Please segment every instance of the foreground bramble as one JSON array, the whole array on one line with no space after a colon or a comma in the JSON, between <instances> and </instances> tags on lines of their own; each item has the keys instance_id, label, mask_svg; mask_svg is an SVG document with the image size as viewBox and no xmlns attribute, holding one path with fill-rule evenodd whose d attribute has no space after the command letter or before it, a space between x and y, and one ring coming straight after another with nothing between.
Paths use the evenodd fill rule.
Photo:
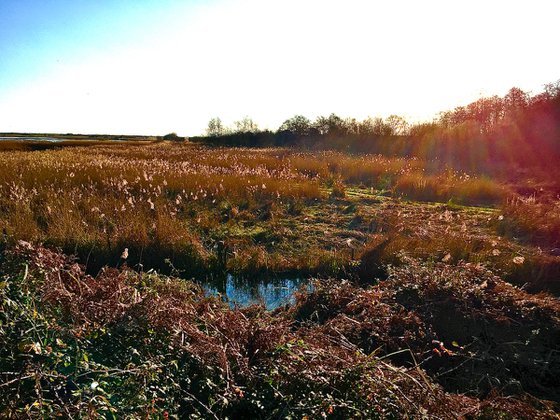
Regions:
<instances>
[{"instance_id":1,"label":"foreground bramble","mask_svg":"<svg viewBox=\"0 0 560 420\"><path fill-rule=\"evenodd\" d=\"M279 417L340 418L430 417L447 418L552 418L558 405L523 392L558 400L557 366L555 354L534 372L520 368L542 359L541 355L558 346L558 303L550 297L532 297L474 266L436 266L437 277L428 276L433 267L423 267L414 261L392 274L390 280L374 288L361 289L346 283L318 283L315 292L301 294L295 307L270 313L259 307L232 309L215 298L205 298L198 287L182 280L108 269L95 278L84 275L81 268L63 255L22 242L15 249L2 252L2 304L0 334L0 409L3 417L108 416L138 418L149 416L176 418L275 418ZM509 342L509 335L496 336L497 351L479 323L497 329L506 321L517 325L511 334L541 326L540 333L529 333L527 345ZM455 311L462 323L457 330L445 329L437 310ZM486 375L476 367L487 362L504 365ZM503 359L502 346L514 346L517 356ZM465 299L476 311L464 306ZM464 327L475 328L465 335Z\"/></svg>"}]
</instances>

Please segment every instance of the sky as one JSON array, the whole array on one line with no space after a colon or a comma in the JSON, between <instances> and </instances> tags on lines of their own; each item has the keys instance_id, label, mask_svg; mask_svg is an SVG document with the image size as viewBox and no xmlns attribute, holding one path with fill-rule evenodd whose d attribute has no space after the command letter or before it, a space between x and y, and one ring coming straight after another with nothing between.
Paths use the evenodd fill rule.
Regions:
<instances>
[{"instance_id":1,"label":"sky","mask_svg":"<svg viewBox=\"0 0 560 420\"><path fill-rule=\"evenodd\" d=\"M439 112L472 102L482 96L503 95L513 86L535 93L560 78L560 56L557 52L560 3L556 0L509 1L489 0L277 0L0 0L0 132L86 133L163 135L172 131L185 136L203 134L210 118L219 117L228 125L249 115L260 127L275 130L285 120L298 113L312 119L330 113L360 119L398 114L412 121L429 121Z\"/></svg>"}]
</instances>

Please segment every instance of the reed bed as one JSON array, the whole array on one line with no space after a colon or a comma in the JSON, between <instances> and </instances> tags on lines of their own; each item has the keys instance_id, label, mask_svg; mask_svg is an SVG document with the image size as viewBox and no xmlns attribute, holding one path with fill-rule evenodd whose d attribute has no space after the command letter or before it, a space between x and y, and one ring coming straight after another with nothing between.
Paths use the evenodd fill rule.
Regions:
<instances>
[{"instance_id":1,"label":"reed bed","mask_svg":"<svg viewBox=\"0 0 560 420\"><path fill-rule=\"evenodd\" d=\"M552 198L537 199L535 196L523 197L518 197L507 200L502 207L503 215L498 226L498 231L503 234L516 237L522 240L546 247L560 248L560 197ZM560 256L560 250L556 250L555 253Z\"/></svg>"},{"instance_id":2,"label":"reed bed","mask_svg":"<svg viewBox=\"0 0 560 420\"><path fill-rule=\"evenodd\" d=\"M69 147L40 151L14 151L0 153L0 228L10 237L62 247L65 252L77 254L94 268L118 264L124 248L129 248L130 261L147 266L161 268L167 260L184 268L195 267L206 269L220 262L216 252L217 241L228 238L220 231L227 220L243 223L258 218L273 221L288 217L310 204L344 197L348 189L380 190L417 200L448 201L489 204L498 202L506 193L505 188L494 182L448 172L432 175L426 168L426 164L418 159L390 158L377 155L354 156L335 152L303 152L289 149L213 148L185 143L97 143L86 147ZM231 264L246 271L253 267L292 270L302 264L278 257L266 258L267 251L259 244L249 243L247 248L240 251ZM315 266L325 266L332 258L320 251L313 260ZM243 261L249 255L251 261Z\"/></svg>"}]
</instances>

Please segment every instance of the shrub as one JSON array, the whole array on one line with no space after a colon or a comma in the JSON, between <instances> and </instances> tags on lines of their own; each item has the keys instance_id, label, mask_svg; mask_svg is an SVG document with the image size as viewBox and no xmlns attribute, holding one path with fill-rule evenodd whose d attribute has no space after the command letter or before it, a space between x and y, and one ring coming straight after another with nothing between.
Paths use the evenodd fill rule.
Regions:
<instances>
[{"instance_id":1,"label":"shrub","mask_svg":"<svg viewBox=\"0 0 560 420\"><path fill-rule=\"evenodd\" d=\"M521 351L523 357L513 363L511 357L502 362L511 367L541 363L542 352L558 343L545 341L557 330L557 303L547 298L532 298L502 283L479 283L484 274L471 268L438 267L436 279L426 275L425 269L412 263L409 271L393 272L390 282L365 291L346 283L316 283L313 293L301 293L295 307L270 313L256 306L240 310L213 298L205 298L199 288L190 282L124 270L106 269L96 278L85 275L81 267L61 254L20 242L18 246L3 253L0 290L0 412L3 417L88 417L165 418L254 418L284 415L333 418L422 416L455 417L468 411L475 417L490 413L514 416L521 414L543 419L554 415L550 403L529 398L504 398L492 394L484 400L445 392L414 361L418 360L431 371L444 365L431 363L426 349L443 348L431 341L434 336L449 342L446 331L466 348L441 357L452 360L451 370L437 380L449 387L449 377L464 375L468 380L480 379L461 367L462 357L502 355L500 348L485 355L486 341L476 342L467 349L468 337L447 329L430 315L450 304L470 327L481 320L493 327L503 324L504 309L513 308L507 315L522 324L514 330L524 336L538 319L542 333L528 336L531 353L527 356L521 344L500 342L500 346ZM556 385L554 353L548 368L530 373L521 383L529 387L537 380L549 391ZM504 378L518 377L515 369L502 370ZM418 294L439 304L424 305ZM446 287L447 274L459 279ZM510 331L502 328L503 338L509 340ZM471 305L466 312L463 298ZM395 364L408 365L405 370Z\"/></svg>"}]
</instances>

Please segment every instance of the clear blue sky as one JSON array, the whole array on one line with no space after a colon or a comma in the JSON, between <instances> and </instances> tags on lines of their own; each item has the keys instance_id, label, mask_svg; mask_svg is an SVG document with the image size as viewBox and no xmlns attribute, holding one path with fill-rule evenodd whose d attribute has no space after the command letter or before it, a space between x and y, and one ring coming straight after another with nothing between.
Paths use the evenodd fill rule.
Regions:
<instances>
[{"instance_id":1,"label":"clear blue sky","mask_svg":"<svg viewBox=\"0 0 560 420\"><path fill-rule=\"evenodd\" d=\"M0 49L2 62L0 84L2 91L34 79L46 73L58 70L65 65L88 59L91 54L101 54L108 48L132 46L143 40L158 24L158 19L166 17L166 12L172 10L173 3L168 1L101 1L79 0L1 0L0 5Z\"/></svg>"},{"instance_id":2,"label":"clear blue sky","mask_svg":"<svg viewBox=\"0 0 560 420\"><path fill-rule=\"evenodd\" d=\"M196 1L144 0L0 0L0 131L164 134L171 131L188 136L203 132L209 118L220 116L227 124L248 115L263 127L275 129L283 120L297 113L313 117L334 112L344 117L386 116L395 113L414 120L432 118L437 112L477 99L480 95L503 94L514 85L537 93L545 83L560 79L560 59L557 53L559 3L555 0L513 1L449 0L341 1L317 0L222 0Z\"/></svg>"}]
</instances>

